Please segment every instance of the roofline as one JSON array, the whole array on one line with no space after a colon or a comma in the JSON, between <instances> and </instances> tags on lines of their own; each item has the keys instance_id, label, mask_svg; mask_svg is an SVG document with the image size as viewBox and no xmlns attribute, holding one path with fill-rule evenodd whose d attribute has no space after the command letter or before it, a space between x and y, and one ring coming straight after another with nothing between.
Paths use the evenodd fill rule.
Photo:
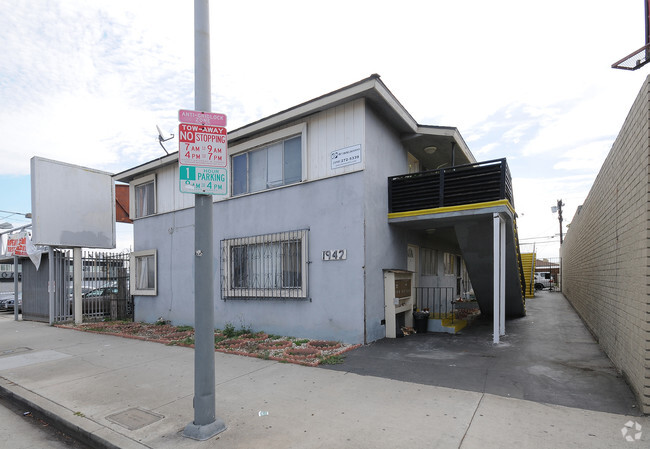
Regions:
<instances>
[{"instance_id":1,"label":"roofline","mask_svg":"<svg viewBox=\"0 0 650 449\"><path fill-rule=\"evenodd\" d=\"M425 130L433 130L438 131L435 135L441 135L445 136L452 137L456 143L462 151L466 156L469 161L475 163L477 161L468 146L457 127L452 127L447 126L425 125L418 125L417 132L423 134L430 134Z\"/></svg>"},{"instance_id":2,"label":"roofline","mask_svg":"<svg viewBox=\"0 0 650 449\"><path fill-rule=\"evenodd\" d=\"M441 135L448 135L454 139L470 161L476 161L457 128L452 127L419 125L416 121L381 80L379 74L373 74L366 78L328 93L248 124L228 132L228 138L229 144L250 137L261 134L268 130L287 124L316 113L357 99L364 98L372 105L378 108L380 113L390 117L390 123L403 134L415 133L430 134L427 130L433 130L442 131ZM177 151L113 175L114 180L121 182L129 182L140 175L178 161Z\"/></svg>"},{"instance_id":3,"label":"roofline","mask_svg":"<svg viewBox=\"0 0 650 449\"><path fill-rule=\"evenodd\" d=\"M156 169L178 161L178 151L174 152L156 159L131 168L113 175L114 180L121 182L129 182L141 174L152 171Z\"/></svg>"},{"instance_id":4,"label":"roofline","mask_svg":"<svg viewBox=\"0 0 650 449\"><path fill-rule=\"evenodd\" d=\"M414 119L381 80L379 74L373 74L368 77L359 81L305 102L228 132L228 141L237 140L249 135L259 133L269 128L274 128L281 125L332 107L360 98L368 97L373 92L390 107L399 117L405 126L414 131L417 127L417 123Z\"/></svg>"}]
</instances>

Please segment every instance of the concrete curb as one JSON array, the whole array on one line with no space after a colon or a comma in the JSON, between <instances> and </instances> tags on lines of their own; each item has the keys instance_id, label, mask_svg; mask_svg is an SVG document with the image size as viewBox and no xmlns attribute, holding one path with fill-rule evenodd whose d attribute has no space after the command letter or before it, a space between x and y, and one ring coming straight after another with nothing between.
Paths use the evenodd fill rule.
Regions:
<instances>
[{"instance_id":1,"label":"concrete curb","mask_svg":"<svg viewBox=\"0 0 650 449\"><path fill-rule=\"evenodd\" d=\"M74 411L68 409L28 390L0 376L0 395L17 404L34 414L40 415L49 423L59 430L71 436L82 443L96 449L147 449L148 447L83 416L75 415ZM69 415L69 419L64 417Z\"/></svg>"}]
</instances>

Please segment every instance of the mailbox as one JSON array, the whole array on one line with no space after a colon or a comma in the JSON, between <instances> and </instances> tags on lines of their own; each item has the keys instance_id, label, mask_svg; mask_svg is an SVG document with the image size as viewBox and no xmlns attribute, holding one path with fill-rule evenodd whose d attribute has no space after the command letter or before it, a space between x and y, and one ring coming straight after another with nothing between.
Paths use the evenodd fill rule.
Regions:
<instances>
[{"instance_id":1,"label":"mailbox","mask_svg":"<svg viewBox=\"0 0 650 449\"><path fill-rule=\"evenodd\" d=\"M413 289L412 289L414 273L410 271L398 270L384 270L385 311L386 338L396 338L400 326L413 327L413 312L414 304Z\"/></svg>"}]
</instances>

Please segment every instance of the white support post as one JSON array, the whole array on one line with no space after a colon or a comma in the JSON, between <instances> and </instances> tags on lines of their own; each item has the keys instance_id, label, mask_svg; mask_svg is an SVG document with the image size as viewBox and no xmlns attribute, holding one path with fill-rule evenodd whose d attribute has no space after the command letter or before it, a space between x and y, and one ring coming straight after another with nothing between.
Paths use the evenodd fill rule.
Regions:
<instances>
[{"instance_id":1,"label":"white support post","mask_svg":"<svg viewBox=\"0 0 650 449\"><path fill-rule=\"evenodd\" d=\"M493 216L493 343L498 344L500 335L505 335L505 259L504 255L505 235L505 225L499 213L494 213Z\"/></svg>"},{"instance_id":2,"label":"white support post","mask_svg":"<svg viewBox=\"0 0 650 449\"><path fill-rule=\"evenodd\" d=\"M506 224L505 220L501 218L499 221L500 223L500 286L500 323L499 336L505 336L505 299L506 295L505 290L506 280L505 282L506 268L506 253L505 249L506 243Z\"/></svg>"},{"instance_id":3,"label":"white support post","mask_svg":"<svg viewBox=\"0 0 650 449\"><path fill-rule=\"evenodd\" d=\"M82 253L81 248L74 247L73 250L73 286L74 308L74 318L75 324L82 324L83 319L82 298Z\"/></svg>"}]
</instances>

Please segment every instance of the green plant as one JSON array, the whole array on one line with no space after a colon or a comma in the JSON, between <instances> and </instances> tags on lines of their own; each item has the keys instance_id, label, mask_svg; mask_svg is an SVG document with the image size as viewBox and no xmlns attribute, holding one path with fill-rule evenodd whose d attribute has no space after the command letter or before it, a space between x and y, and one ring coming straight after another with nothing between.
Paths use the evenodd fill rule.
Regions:
<instances>
[{"instance_id":1,"label":"green plant","mask_svg":"<svg viewBox=\"0 0 650 449\"><path fill-rule=\"evenodd\" d=\"M240 324L239 335L244 334L248 334L252 333L252 327L251 325L244 322L243 315L240 315L239 318Z\"/></svg>"},{"instance_id":2,"label":"green plant","mask_svg":"<svg viewBox=\"0 0 650 449\"><path fill-rule=\"evenodd\" d=\"M340 355L336 354L338 355L332 355L327 357L323 357L319 359L319 364L329 365L342 364L344 361L344 356Z\"/></svg>"},{"instance_id":3,"label":"green plant","mask_svg":"<svg viewBox=\"0 0 650 449\"><path fill-rule=\"evenodd\" d=\"M193 336L189 336L181 340L176 340L169 343L169 345L192 345L196 342L195 341Z\"/></svg>"},{"instance_id":4,"label":"green plant","mask_svg":"<svg viewBox=\"0 0 650 449\"><path fill-rule=\"evenodd\" d=\"M85 415L81 412L77 411L73 413L75 414L73 415L81 417L85 417Z\"/></svg>"},{"instance_id":5,"label":"green plant","mask_svg":"<svg viewBox=\"0 0 650 449\"><path fill-rule=\"evenodd\" d=\"M269 333L268 338L272 340L277 340L285 337L282 337L284 336L274 334L270 334Z\"/></svg>"},{"instance_id":6,"label":"green plant","mask_svg":"<svg viewBox=\"0 0 650 449\"><path fill-rule=\"evenodd\" d=\"M195 329L191 326L183 325L181 326L179 326L175 329L180 332L187 331L191 331Z\"/></svg>"},{"instance_id":7,"label":"green plant","mask_svg":"<svg viewBox=\"0 0 650 449\"><path fill-rule=\"evenodd\" d=\"M299 346L304 344L310 341L309 339L298 339L300 340L295 340L293 341L296 346Z\"/></svg>"},{"instance_id":8,"label":"green plant","mask_svg":"<svg viewBox=\"0 0 650 449\"><path fill-rule=\"evenodd\" d=\"M266 350L259 354L259 358L266 360L269 360L270 356L270 351L268 350Z\"/></svg>"},{"instance_id":9,"label":"green plant","mask_svg":"<svg viewBox=\"0 0 650 449\"><path fill-rule=\"evenodd\" d=\"M215 344L225 340L227 339L227 337L223 335L215 335L214 340L215 340Z\"/></svg>"},{"instance_id":10,"label":"green plant","mask_svg":"<svg viewBox=\"0 0 650 449\"><path fill-rule=\"evenodd\" d=\"M236 336L237 332L233 324L228 322L229 323L226 323L223 330L222 331L223 335L228 338L232 338Z\"/></svg>"}]
</instances>

